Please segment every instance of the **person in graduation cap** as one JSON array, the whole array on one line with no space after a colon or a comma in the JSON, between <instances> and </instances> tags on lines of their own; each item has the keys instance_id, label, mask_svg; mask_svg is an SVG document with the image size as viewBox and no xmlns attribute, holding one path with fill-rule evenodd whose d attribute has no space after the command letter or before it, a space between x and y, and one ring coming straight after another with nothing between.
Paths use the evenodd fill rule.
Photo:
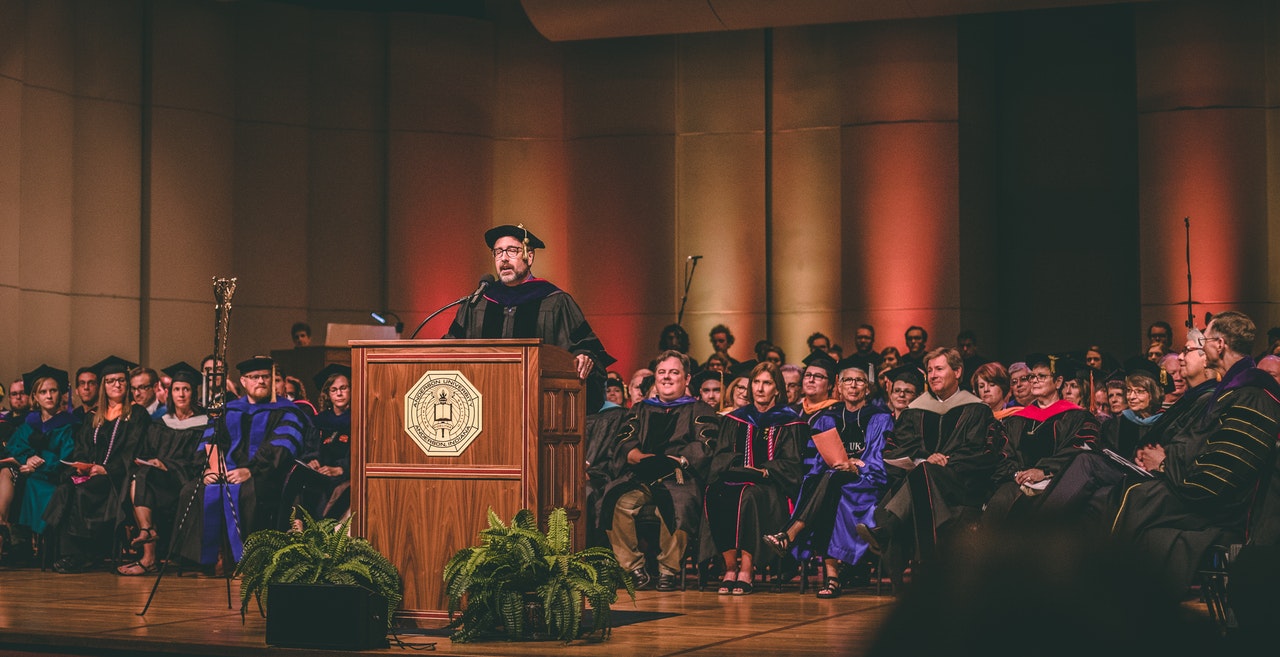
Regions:
<instances>
[{"instance_id":1,"label":"person in graduation cap","mask_svg":"<svg viewBox=\"0 0 1280 657\"><path fill-rule=\"evenodd\" d=\"M844 447L839 456L818 455L810 464L788 525L782 532L765 536L764 540L780 556L785 556L794 545L800 559L816 553L824 558L825 583L816 594L820 598L832 598L841 596L840 564L858 564L867 548L866 542L855 534L858 522L871 523L875 507L888 482L881 457L887 432L893 428L893 418L886 410L867 404L872 366L859 356L838 363L837 393L841 404L824 409L809 421L813 438L810 444L831 439Z\"/></svg>"},{"instance_id":2,"label":"person in graduation cap","mask_svg":"<svg viewBox=\"0 0 1280 657\"><path fill-rule=\"evenodd\" d=\"M152 422L138 449L130 470L127 503L136 523L137 534L129 542L141 553L136 560L116 568L119 574L127 576L147 575L156 571L158 538L157 519L169 519L176 511L180 490L196 476L202 464L194 455L209 421L208 417L196 402L203 379L202 373L185 362L179 362L162 370L170 379L167 392L166 412L156 421Z\"/></svg>"},{"instance_id":3,"label":"person in graduation cap","mask_svg":"<svg viewBox=\"0 0 1280 657\"><path fill-rule=\"evenodd\" d=\"M319 391L320 412L312 419L315 430L307 433L309 437L298 460L310 470L305 472L302 465L294 465L285 484L277 525L283 527L289 524L289 508L296 504L302 505L314 518L341 518L350 508L351 367L337 363L328 365L313 377Z\"/></svg>"},{"instance_id":4,"label":"person in graduation cap","mask_svg":"<svg viewBox=\"0 0 1280 657\"><path fill-rule=\"evenodd\" d=\"M725 390L725 373L711 370L704 370L693 377L690 382L690 391L693 396L714 409L721 409Z\"/></svg>"},{"instance_id":5,"label":"person in graduation cap","mask_svg":"<svg viewBox=\"0 0 1280 657\"><path fill-rule=\"evenodd\" d=\"M571 296L548 281L534 276L532 270L537 249L545 248L544 242L520 225L500 225L485 232L484 238L494 258L499 283L487 286L482 297L476 301L461 304L448 331L443 337L447 339L478 338L540 338L544 343L562 348L574 355L578 376L586 382L588 414L596 412L603 405L606 368L616 361L607 352Z\"/></svg>"},{"instance_id":6,"label":"person in graduation cap","mask_svg":"<svg viewBox=\"0 0 1280 657\"><path fill-rule=\"evenodd\" d=\"M237 364L240 386L246 391L244 396L227 403L224 415L206 428L195 453L202 463L201 476L185 485L179 496L180 503L195 495L190 515L183 520L180 514L175 536L181 557L207 566L215 564L224 534L230 543L232 560L238 562L242 554L244 537L255 530L274 527L285 476L294 465L311 422L290 400L274 398L272 382L273 360L264 356L256 356Z\"/></svg>"},{"instance_id":7,"label":"person in graduation cap","mask_svg":"<svg viewBox=\"0 0 1280 657\"><path fill-rule=\"evenodd\" d=\"M1038 494L1046 485L1045 481L1063 472L1083 450L1092 450L1097 442L1100 429L1094 415L1076 404L1062 398L1058 387L1065 377L1059 372L1078 369L1073 362L1060 360L1054 364L1045 353L1033 353L1024 360L1030 370L1029 378L1034 401L1003 420L1008 440L1004 452L1005 458L996 469L994 481L997 486L984 514L984 523L991 524L1005 521L1017 506L1030 499L1028 493Z\"/></svg>"},{"instance_id":8,"label":"person in graduation cap","mask_svg":"<svg viewBox=\"0 0 1280 657\"><path fill-rule=\"evenodd\" d=\"M791 407L801 419L807 422L823 410L840 403L840 400L832 397L836 376L836 363L823 351L814 351L802 361L805 366L800 375L800 397Z\"/></svg>"},{"instance_id":9,"label":"person in graduation cap","mask_svg":"<svg viewBox=\"0 0 1280 657\"><path fill-rule=\"evenodd\" d=\"M961 390L958 382L963 373L961 356L954 348L937 348L927 353L924 361L927 369L929 391L919 397L898 417L883 454L886 465L907 475L890 474L890 482L900 478L902 482L891 488L876 512L874 529L869 523L858 523L857 530L875 552L880 553L886 544L894 544L894 560L900 562L913 546L918 556L917 564L930 564L936 557L940 534L965 521L965 517L981 508L992 492L991 476L1003 458L1005 438L1003 426L994 417L991 408L971 393Z\"/></svg>"},{"instance_id":10,"label":"person in graduation cap","mask_svg":"<svg viewBox=\"0 0 1280 657\"><path fill-rule=\"evenodd\" d=\"M1161 415L1160 402L1165 392L1160 380L1168 375L1154 363L1135 357L1126 363L1127 374L1124 378L1127 408L1115 417L1103 424L1100 444L1131 460L1139 448L1149 443L1146 436L1151 426L1159 420Z\"/></svg>"},{"instance_id":11,"label":"person in graduation cap","mask_svg":"<svg viewBox=\"0 0 1280 657\"><path fill-rule=\"evenodd\" d=\"M638 589L647 589L652 581L636 532L636 517L645 505L655 504L660 520L657 590L674 591L690 536L697 536L701 528L703 490L710 451L709 444L714 438L718 422L714 409L688 394L690 359L683 351L667 350L658 355L655 372L656 396L645 399L637 405L618 433L611 465L613 477L604 490L597 515L600 528L605 532L621 566L632 574Z\"/></svg>"},{"instance_id":12,"label":"person in graduation cap","mask_svg":"<svg viewBox=\"0 0 1280 657\"><path fill-rule=\"evenodd\" d=\"M620 380L610 377L606 383L608 392L618 391L616 395L608 394L602 407L598 412L585 416L583 453L586 469L584 508L586 514L587 546L605 547L609 545L608 539L601 529L596 515L605 488L616 475L612 461L618 442L618 435L623 423L631 416L631 411L623 405L625 401L625 387Z\"/></svg>"},{"instance_id":13,"label":"person in graduation cap","mask_svg":"<svg viewBox=\"0 0 1280 657\"><path fill-rule=\"evenodd\" d=\"M114 356L110 356L95 365L101 381L99 400L93 413L77 431L75 448L69 461L78 465L55 491L43 518L57 531L58 547L62 556L53 566L58 573L78 573L89 569L108 554L112 534L122 519L122 498L135 451L145 435L151 420L146 410L130 401L128 374L134 364Z\"/></svg>"},{"instance_id":14,"label":"person in graduation cap","mask_svg":"<svg viewBox=\"0 0 1280 657\"><path fill-rule=\"evenodd\" d=\"M888 409L896 422L901 415L924 391L924 377L920 370L912 365L905 365L888 370L885 376L887 391L887 396Z\"/></svg>"},{"instance_id":15,"label":"person in graduation cap","mask_svg":"<svg viewBox=\"0 0 1280 657\"><path fill-rule=\"evenodd\" d=\"M12 468L0 468L0 551L14 553L7 563L16 564L29 560L32 550L30 536L26 531L43 534L46 527L43 514L57 486L63 469L61 461L70 457L74 447L74 436L77 424L73 415L65 409L68 380L66 371L43 365L23 375L25 390L31 390L37 407L14 432L5 450L0 455L13 458L17 465ZM11 532L9 527L13 517L11 506L21 487L21 505L16 521L24 530Z\"/></svg>"},{"instance_id":16,"label":"person in graduation cap","mask_svg":"<svg viewBox=\"0 0 1280 657\"><path fill-rule=\"evenodd\" d=\"M706 522L700 562L712 558L718 552L723 559L724 578L718 591L721 595L743 595L751 593L756 568L776 562L775 554L762 537L782 531L790 515L789 501L797 492L805 469L800 451L809 437L809 428L785 403L784 382L779 368L768 360L754 366L749 374L751 403L722 416L711 464L705 499Z\"/></svg>"}]
</instances>

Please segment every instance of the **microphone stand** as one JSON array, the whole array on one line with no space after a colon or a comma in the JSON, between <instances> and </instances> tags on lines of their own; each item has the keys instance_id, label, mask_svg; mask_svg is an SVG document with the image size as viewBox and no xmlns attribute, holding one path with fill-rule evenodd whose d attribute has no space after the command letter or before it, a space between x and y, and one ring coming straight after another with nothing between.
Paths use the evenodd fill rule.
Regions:
<instances>
[{"instance_id":1,"label":"microphone stand","mask_svg":"<svg viewBox=\"0 0 1280 657\"><path fill-rule=\"evenodd\" d=\"M470 294L463 296L456 300L449 303L430 314L420 323L410 336L410 340L414 339L420 330L432 319L444 311L450 308L468 301L473 296Z\"/></svg>"},{"instance_id":2,"label":"microphone stand","mask_svg":"<svg viewBox=\"0 0 1280 657\"><path fill-rule=\"evenodd\" d=\"M684 288L676 324L682 324L683 315L688 298L688 294L696 267L701 256L691 256L686 262Z\"/></svg>"}]
</instances>

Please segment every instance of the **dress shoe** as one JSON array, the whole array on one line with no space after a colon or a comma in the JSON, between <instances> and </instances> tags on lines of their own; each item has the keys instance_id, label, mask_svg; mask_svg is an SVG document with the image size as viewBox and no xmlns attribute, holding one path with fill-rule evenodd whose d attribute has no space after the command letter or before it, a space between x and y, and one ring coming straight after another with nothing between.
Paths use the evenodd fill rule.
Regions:
<instances>
[{"instance_id":1,"label":"dress shoe","mask_svg":"<svg viewBox=\"0 0 1280 657\"><path fill-rule=\"evenodd\" d=\"M886 537L880 536L880 530L870 527L863 523L858 523L855 528L857 535L866 542L870 551L876 555L881 555Z\"/></svg>"},{"instance_id":2,"label":"dress shoe","mask_svg":"<svg viewBox=\"0 0 1280 657\"><path fill-rule=\"evenodd\" d=\"M679 579L677 575L663 572L659 574L656 590L662 592L669 592L678 590L679 586Z\"/></svg>"},{"instance_id":3,"label":"dress shoe","mask_svg":"<svg viewBox=\"0 0 1280 657\"><path fill-rule=\"evenodd\" d=\"M652 581L652 577L645 568L642 566L630 572L634 582L634 586L636 590L647 590L651 587Z\"/></svg>"}]
</instances>

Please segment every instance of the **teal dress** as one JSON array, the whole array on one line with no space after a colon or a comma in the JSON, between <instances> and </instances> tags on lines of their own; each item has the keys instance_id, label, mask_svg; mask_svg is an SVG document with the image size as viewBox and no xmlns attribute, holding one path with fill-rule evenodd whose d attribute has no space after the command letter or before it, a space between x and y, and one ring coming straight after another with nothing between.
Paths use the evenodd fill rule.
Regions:
<instances>
[{"instance_id":1,"label":"teal dress","mask_svg":"<svg viewBox=\"0 0 1280 657\"><path fill-rule=\"evenodd\" d=\"M74 447L74 435L78 424L71 412L59 413L46 422L41 422L41 413L31 413L14 433L9 442L8 451L19 463L25 463L31 456L38 455L46 461L33 472L26 475L25 490L17 523L30 527L36 534L43 534L46 526L43 515L66 467L60 462L70 458Z\"/></svg>"}]
</instances>

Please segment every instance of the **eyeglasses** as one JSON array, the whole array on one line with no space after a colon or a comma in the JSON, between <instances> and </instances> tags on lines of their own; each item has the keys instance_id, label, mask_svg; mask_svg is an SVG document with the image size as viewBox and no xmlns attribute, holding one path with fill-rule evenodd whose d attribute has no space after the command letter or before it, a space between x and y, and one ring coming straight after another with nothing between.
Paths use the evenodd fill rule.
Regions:
<instances>
[{"instance_id":1,"label":"eyeglasses","mask_svg":"<svg viewBox=\"0 0 1280 657\"><path fill-rule=\"evenodd\" d=\"M827 375L819 373L805 373L802 377L803 379L820 380L825 380L829 378Z\"/></svg>"},{"instance_id":2,"label":"eyeglasses","mask_svg":"<svg viewBox=\"0 0 1280 657\"><path fill-rule=\"evenodd\" d=\"M1203 347L1187 347L1182 349L1180 353L1181 355L1185 356L1193 352L1199 351L1203 353L1204 351Z\"/></svg>"},{"instance_id":3,"label":"eyeglasses","mask_svg":"<svg viewBox=\"0 0 1280 657\"><path fill-rule=\"evenodd\" d=\"M123 385L126 383L126 379L122 376L117 378L108 377L103 379L102 384L105 385Z\"/></svg>"},{"instance_id":4,"label":"eyeglasses","mask_svg":"<svg viewBox=\"0 0 1280 657\"><path fill-rule=\"evenodd\" d=\"M1029 382L1034 382L1046 380L1052 378L1051 374L1038 373L1028 374L1025 378Z\"/></svg>"},{"instance_id":5,"label":"eyeglasses","mask_svg":"<svg viewBox=\"0 0 1280 657\"><path fill-rule=\"evenodd\" d=\"M524 247L520 246L510 246L512 247L500 248L495 248L491 250L495 259L500 259L505 256L510 259L518 258L524 251Z\"/></svg>"},{"instance_id":6,"label":"eyeglasses","mask_svg":"<svg viewBox=\"0 0 1280 657\"><path fill-rule=\"evenodd\" d=\"M154 384L149 383L143 385L135 386L131 386L131 390L136 391L148 390L154 387Z\"/></svg>"},{"instance_id":7,"label":"eyeglasses","mask_svg":"<svg viewBox=\"0 0 1280 657\"><path fill-rule=\"evenodd\" d=\"M868 385L868 380L864 378L856 377L844 377L840 379L841 383L845 384L862 385Z\"/></svg>"},{"instance_id":8,"label":"eyeglasses","mask_svg":"<svg viewBox=\"0 0 1280 657\"><path fill-rule=\"evenodd\" d=\"M1221 336L1205 336L1204 340L1206 346L1209 341L1218 341L1220 345L1225 345L1225 339Z\"/></svg>"},{"instance_id":9,"label":"eyeglasses","mask_svg":"<svg viewBox=\"0 0 1280 657\"><path fill-rule=\"evenodd\" d=\"M910 395L915 393L915 389L894 388L891 392L891 394L896 395L904 395L902 396Z\"/></svg>"},{"instance_id":10,"label":"eyeglasses","mask_svg":"<svg viewBox=\"0 0 1280 657\"><path fill-rule=\"evenodd\" d=\"M249 380L258 381L264 381L269 380L272 378L271 374L267 374L251 374L243 375L243 377Z\"/></svg>"}]
</instances>

